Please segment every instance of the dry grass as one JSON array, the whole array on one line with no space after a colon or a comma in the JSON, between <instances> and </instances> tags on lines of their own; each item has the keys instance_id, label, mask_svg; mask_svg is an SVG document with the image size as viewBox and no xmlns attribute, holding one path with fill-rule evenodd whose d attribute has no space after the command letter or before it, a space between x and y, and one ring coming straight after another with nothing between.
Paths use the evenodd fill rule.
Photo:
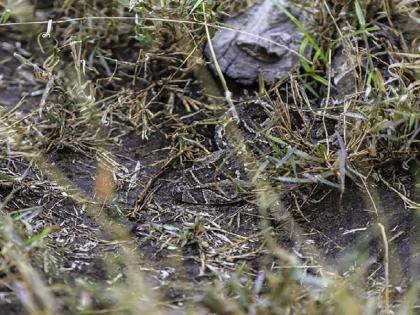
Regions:
<instances>
[{"instance_id":1,"label":"dry grass","mask_svg":"<svg viewBox=\"0 0 420 315\"><path fill-rule=\"evenodd\" d=\"M259 92L245 101L270 104L272 125L261 132L273 150L263 163L250 154L244 158L256 183L256 192L250 203L220 208L167 203L168 196L158 191L167 189L181 167L209 154L214 146L211 129L218 124L226 124L229 138L243 147L245 143L226 116L226 107L243 102L215 90L203 67L202 46L216 29L223 26L219 20L251 4L244 1L58 1L41 9L23 1L0 1L1 65L5 70L0 78L2 85L20 97L17 102L1 99L0 126L1 159L0 172L0 303L7 313L52 314L161 314L183 313L248 314L415 314L419 311L418 280L401 277L393 264L392 247L404 227L388 228L379 185L392 189L416 221L420 210L418 195L418 157L420 121L418 28L419 3L415 1L312 1L303 6L310 13L313 29L305 35L305 44L312 47L312 56L286 79L271 86L259 86ZM314 207L328 189L339 190L338 205L350 182L364 190L365 207L373 214L367 230L380 242L379 262L363 258L361 247L349 258L351 265L327 263L313 233L309 233L291 213L297 213L310 223L304 206ZM336 87L333 61L339 48L347 58L347 78ZM290 205L280 200L278 191L295 184ZM412 173L409 184L401 176L395 164ZM415 237L410 245L414 262L420 249ZM279 219L279 211L286 212L288 225ZM340 95L347 83L351 89Z\"/></svg>"}]
</instances>

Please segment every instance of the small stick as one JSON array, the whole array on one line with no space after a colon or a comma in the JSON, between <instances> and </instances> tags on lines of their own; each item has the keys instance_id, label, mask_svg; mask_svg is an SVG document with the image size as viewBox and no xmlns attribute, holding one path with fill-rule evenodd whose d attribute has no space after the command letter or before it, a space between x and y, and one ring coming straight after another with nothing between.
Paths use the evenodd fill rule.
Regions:
<instances>
[{"instance_id":1,"label":"small stick","mask_svg":"<svg viewBox=\"0 0 420 315\"><path fill-rule=\"evenodd\" d=\"M202 6L204 22L204 25L208 41L208 45L212 59L213 62L216 69L216 71L225 93L225 99L228 104L230 107L229 111L233 118L238 124L239 120L239 119L237 111L235 106L233 103L232 98L232 94L228 87L227 83L219 64L216 55L214 48L212 44L211 38L208 26L205 7L205 3L203 2L202 1Z\"/></svg>"},{"instance_id":2,"label":"small stick","mask_svg":"<svg viewBox=\"0 0 420 315\"><path fill-rule=\"evenodd\" d=\"M145 201L151 189L155 183L157 179L165 173L175 160L175 159L181 155L184 151L180 151L175 155L166 160L164 164L160 170L155 174L150 177L143 189L139 194L135 203L134 209L128 214L129 219L130 218L135 218L136 215L141 211L144 206Z\"/></svg>"},{"instance_id":3,"label":"small stick","mask_svg":"<svg viewBox=\"0 0 420 315\"><path fill-rule=\"evenodd\" d=\"M385 314L390 314L389 301L389 249L388 242L384 225L380 223L378 223L378 224L381 234L383 240L384 248L384 264L385 284Z\"/></svg>"}]
</instances>

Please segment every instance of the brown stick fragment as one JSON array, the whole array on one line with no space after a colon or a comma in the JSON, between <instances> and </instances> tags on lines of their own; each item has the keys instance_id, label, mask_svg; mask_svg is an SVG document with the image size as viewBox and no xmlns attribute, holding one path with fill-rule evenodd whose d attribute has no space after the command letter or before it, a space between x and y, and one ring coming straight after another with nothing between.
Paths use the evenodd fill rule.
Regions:
<instances>
[{"instance_id":1,"label":"brown stick fragment","mask_svg":"<svg viewBox=\"0 0 420 315\"><path fill-rule=\"evenodd\" d=\"M161 177L169 168L173 163L184 151L180 151L175 155L168 158L165 162L160 170L155 174L150 177L143 189L139 194L136 200L134 208L128 215L129 219L134 219L137 215L143 208L145 204L145 201L149 198L147 198L152 192L152 194L157 190L152 190L152 188L159 177Z\"/></svg>"}]
</instances>

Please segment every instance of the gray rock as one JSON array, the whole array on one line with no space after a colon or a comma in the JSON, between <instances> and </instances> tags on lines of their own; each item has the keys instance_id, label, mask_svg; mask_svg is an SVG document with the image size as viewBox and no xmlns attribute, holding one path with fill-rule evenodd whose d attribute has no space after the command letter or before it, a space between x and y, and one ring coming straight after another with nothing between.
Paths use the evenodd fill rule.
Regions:
<instances>
[{"instance_id":1,"label":"gray rock","mask_svg":"<svg viewBox=\"0 0 420 315\"><path fill-rule=\"evenodd\" d=\"M250 84L258 81L258 74L261 73L263 79L267 84L283 77L300 62L298 52L303 36L293 21L274 4L272 0L265 0L224 22L233 30L223 29L218 30L212 40L217 60L224 74L242 84ZM300 10L286 0L273 0L298 19L302 19L302 14ZM212 60L209 48L207 44L204 51L208 60Z\"/></svg>"},{"instance_id":2,"label":"gray rock","mask_svg":"<svg viewBox=\"0 0 420 315\"><path fill-rule=\"evenodd\" d=\"M335 51L335 56L332 58L331 67L332 74L331 72L333 86L332 95L333 98L340 99L344 98L347 95L355 93L357 84L355 74L354 75L356 62L354 55L350 52L348 52L345 48L340 46Z\"/></svg>"}]
</instances>

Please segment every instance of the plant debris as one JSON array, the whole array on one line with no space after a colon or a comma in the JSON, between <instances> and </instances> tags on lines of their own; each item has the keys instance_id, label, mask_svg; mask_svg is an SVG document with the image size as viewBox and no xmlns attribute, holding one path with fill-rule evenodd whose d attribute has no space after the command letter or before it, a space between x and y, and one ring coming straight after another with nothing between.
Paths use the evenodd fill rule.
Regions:
<instances>
[{"instance_id":1,"label":"plant debris","mask_svg":"<svg viewBox=\"0 0 420 315\"><path fill-rule=\"evenodd\" d=\"M255 10L271 3L251 1L18 1L0 1L0 151L0 313L9 314L175 314L302 314L367 314L416 313L419 307L418 286L420 266L419 177L419 4L415 1L289 1L296 9L280 11L286 29L295 28L301 33L289 48L297 53L280 76L270 75L258 78L256 67L243 80L227 71L219 52L213 53L205 45L214 36L228 31L223 21L252 21ZM184 189L220 189L222 180L238 180L238 198L232 203L184 202L172 194L189 172L220 150L232 159L204 165L210 169ZM221 70L214 77L209 70L218 60L227 77L239 78L239 83L225 78ZM305 15L304 23L293 19Z\"/></svg>"}]
</instances>

